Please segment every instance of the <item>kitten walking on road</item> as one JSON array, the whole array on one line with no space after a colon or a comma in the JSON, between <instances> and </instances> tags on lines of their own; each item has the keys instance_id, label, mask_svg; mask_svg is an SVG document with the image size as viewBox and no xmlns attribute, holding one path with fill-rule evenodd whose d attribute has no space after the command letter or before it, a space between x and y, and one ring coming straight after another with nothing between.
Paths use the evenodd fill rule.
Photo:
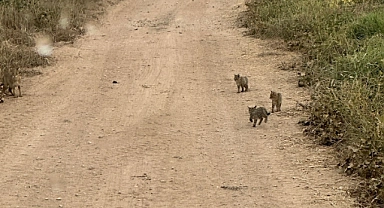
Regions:
<instances>
[{"instance_id":1,"label":"kitten walking on road","mask_svg":"<svg viewBox=\"0 0 384 208\"><path fill-rule=\"evenodd\" d=\"M252 107L248 107L249 112L250 116L250 121L252 122L253 120L253 127L256 127L257 119L260 119L258 126L259 125L262 123L263 119L265 119L265 123L267 123L268 118L269 117L267 116L271 114L263 107L259 107L256 106Z\"/></svg>"}]
</instances>

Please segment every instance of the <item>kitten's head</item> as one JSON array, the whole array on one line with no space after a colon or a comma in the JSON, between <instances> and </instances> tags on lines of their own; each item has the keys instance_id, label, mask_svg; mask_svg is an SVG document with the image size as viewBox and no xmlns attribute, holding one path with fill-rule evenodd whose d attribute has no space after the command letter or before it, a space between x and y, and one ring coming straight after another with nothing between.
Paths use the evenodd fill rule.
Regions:
<instances>
[{"instance_id":1,"label":"kitten's head","mask_svg":"<svg viewBox=\"0 0 384 208\"><path fill-rule=\"evenodd\" d=\"M270 95L270 99L275 98L277 95L278 94L274 91L271 91Z\"/></svg>"},{"instance_id":2,"label":"kitten's head","mask_svg":"<svg viewBox=\"0 0 384 208\"><path fill-rule=\"evenodd\" d=\"M255 109L257 108L256 104L255 106L248 106L249 113L250 113Z\"/></svg>"},{"instance_id":3,"label":"kitten's head","mask_svg":"<svg viewBox=\"0 0 384 208\"><path fill-rule=\"evenodd\" d=\"M236 82L236 80L240 79L240 74L235 75L237 74L234 75L234 79Z\"/></svg>"}]
</instances>

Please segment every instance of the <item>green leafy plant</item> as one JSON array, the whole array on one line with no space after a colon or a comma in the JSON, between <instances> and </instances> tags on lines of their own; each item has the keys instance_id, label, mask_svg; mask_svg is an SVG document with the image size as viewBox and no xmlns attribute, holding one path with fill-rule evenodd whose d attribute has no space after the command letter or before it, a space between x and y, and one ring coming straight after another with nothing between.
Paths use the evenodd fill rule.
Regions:
<instances>
[{"instance_id":1,"label":"green leafy plant","mask_svg":"<svg viewBox=\"0 0 384 208\"><path fill-rule=\"evenodd\" d=\"M346 173L359 175L366 180L362 184L362 188L355 192L363 205L373 207L384 204L384 189L383 185L384 171L384 139L383 135L384 125L384 98L383 94L384 74L384 0L331 0L327 1L313 0L250 0L247 4L248 9L242 19L242 25L248 29L248 34L261 38L276 38L283 39L291 50L297 50L303 54L303 60L302 67L306 75L303 79L312 89L310 115L309 121L311 125L306 132L317 138L320 144L332 146L336 148L341 167L343 167Z\"/></svg>"}]
</instances>

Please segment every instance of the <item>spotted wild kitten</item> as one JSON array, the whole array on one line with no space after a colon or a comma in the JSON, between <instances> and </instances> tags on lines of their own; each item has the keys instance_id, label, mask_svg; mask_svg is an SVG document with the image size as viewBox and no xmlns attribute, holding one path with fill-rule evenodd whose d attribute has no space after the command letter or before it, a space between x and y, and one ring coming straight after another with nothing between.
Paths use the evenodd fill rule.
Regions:
<instances>
[{"instance_id":1,"label":"spotted wild kitten","mask_svg":"<svg viewBox=\"0 0 384 208\"><path fill-rule=\"evenodd\" d=\"M252 107L248 107L249 112L250 116L250 121L252 122L253 120L253 127L256 127L257 119L260 119L258 126L259 125L262 123L263 119L265 119L265 123L267 123L268 117L269 114L271 113L267 112L266 108L263 107L259 107L256 106Z\"/></svg>"}]
</instances>

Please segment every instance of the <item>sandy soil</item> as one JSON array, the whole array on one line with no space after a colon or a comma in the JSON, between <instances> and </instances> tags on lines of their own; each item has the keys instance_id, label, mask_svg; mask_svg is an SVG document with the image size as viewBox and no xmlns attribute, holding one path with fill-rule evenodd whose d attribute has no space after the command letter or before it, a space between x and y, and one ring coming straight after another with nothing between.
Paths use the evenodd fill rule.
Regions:
<instances>
[{"instance_id":1,"label":"sandy soil","mask_svg":"<svg viewBox=\"0 0 384 208\"><path fill-rule=\"evenodd\" d=\"M327 148L314 145L302 133L302 128L297 123L303 113L295 108L296 100L304 101L308 94L301 88L297 88L295 71L284 71L277 69L280 63L295 58L295 54L274 49L269 42L242 36L242 31L233 24L239 12L244 9L243 0L192 0L184 1L168 0L146 1L126 0L109 9L104 21L88 34L73 44L55 48L54 55L57 61L53 66L33 69L44 73L40 76L24 77L22 86L23 98L8 98L2 105L0 115L3 121L0 125L0 185L0 207L103 207L107 208L130 207L319 207L351 207L353 203L346 192L353 182L339 173ZM256 104L270 109L269 90L277 90L283 94L282 112L271 114L268 122L254 128L249 121L247 106ZM249 77L250 91L238 94L233 76L236 72Z\"/></svg>"}]
</instances>

